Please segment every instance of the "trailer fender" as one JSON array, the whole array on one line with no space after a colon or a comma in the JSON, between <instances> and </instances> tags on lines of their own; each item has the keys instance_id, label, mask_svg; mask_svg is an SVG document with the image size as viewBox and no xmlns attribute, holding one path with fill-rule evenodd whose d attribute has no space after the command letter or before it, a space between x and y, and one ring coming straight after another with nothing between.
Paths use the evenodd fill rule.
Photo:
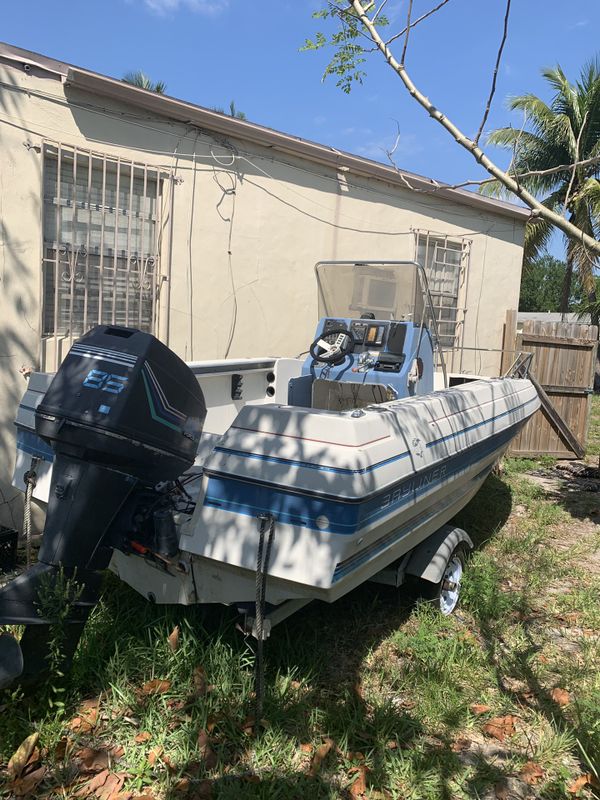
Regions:
<instances>
[{"instance_id":1,"label":"trailer fender","mask_svg":"<svg viewBox=\"0 0 600 800\"><path fill-rule=\"evenodd\" d=\"M426 539L412 551L405 569L406 574L412 575L436 584L441 581L447 564L454 550L460 543L464 543L469 549L473 549L473 542L465 531L455 526L445 525Z\"/></svg>"}]
</instances>

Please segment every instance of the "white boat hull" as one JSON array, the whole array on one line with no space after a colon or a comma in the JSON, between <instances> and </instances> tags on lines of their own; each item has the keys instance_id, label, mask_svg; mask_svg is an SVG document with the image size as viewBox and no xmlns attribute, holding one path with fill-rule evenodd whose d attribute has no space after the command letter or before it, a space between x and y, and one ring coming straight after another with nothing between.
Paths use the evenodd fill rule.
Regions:
<instances>
[{"instance_id":1,"label":"white boat hull","mask_svg":"<svg viewBox=\"0 0 600 800\"><path fill-rule=\"evenodd\" d=\"M258 514L271 514L275 520L275 534L270 556L267 602L317 598L332 602L404 555L451 519L475 494L516 433L540 405L537 394L530 381L509 379L479 380L423 396L370 406L358 412L329 412L287 406L283 402L288 379L298 372L300 362L287 359L267 362L196 364L192 367L211 402L196 465L204 470L194 515L179 520L180 550L188 571L163 571L139 556L115 551L110 567L138 591L160 603L251 603L255 597L255 575L258 545ZM38 455L36 499L45 504L52 470L52 451L34 435L33 411L47 387L50 375L34 375L19 411L19 435L14 484L20 487L33 455ZM256 384L255 395L242 402L221 402L234 372L246 370ZM275 397L265 397L266 375L275 374Z\"/></svg>"},{"instance_id":2,"label":"white boat hull","mask_svg":"<svg viewBox=\"0 0 600 800\"><path fill-rule=\"evenodd\" d=\"M472 498L512 438L540 404L536 391L528 380L484 380L420 397L368 407L361 412L334 413L281 406L245 407L205 463L205 472L196 510L190 521L182 526L180 549L207 560L207 572L234 569L253 577L256 566L259 514L271 514L276 526L269 564L268 601L278 603L287 599L309 597L334 600L419 544L460 510ZM251 590L246 597L236 597L236 603L253 599Z\"/></svg>"}]
</instances>

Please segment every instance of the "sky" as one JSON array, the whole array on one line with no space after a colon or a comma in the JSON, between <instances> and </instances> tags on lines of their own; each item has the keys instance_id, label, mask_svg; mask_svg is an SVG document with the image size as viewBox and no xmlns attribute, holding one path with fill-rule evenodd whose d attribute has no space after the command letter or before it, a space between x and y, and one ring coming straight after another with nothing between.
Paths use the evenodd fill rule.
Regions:
<instances>
[{"instance_id":1,"label":"sky","mask_svg":"<svg viewBox=\"0 0 600 800\"><path fill-rule=\"evenodd\" d=\"M371 54L365 66L368 77L347 96L335 84L335 79L321 80L330 52L299 52L304 41L328 27L311 15L324 4L318 0L85 0L30 0L26 3L0 0L1 16L0 40L117 78L138 69L167 84L167 94L208 107L228 108L230 100L253 122L383 162L401 131L394 157L398 167L451 183L483 177L481 169L411 98L378 53ZM453 0L412 32L405 63L418 87L466 133L472 136L479 126L489 90L505 12L505 0ZM575 81L583 64L599 53L600 0L513 0L508 35L487 130L506 125L522 126L522 118L506 108L508 96L532 92L549 100L550 94L539 70L560 63L569 78ZM392 33L404 27L408 0L388 0L386 7ZM413 0L413 19L437 4L432 0ZM509 162L506 152L489 150L503 167ZM552 251L560 256L562 247L559 236L553 241Z\"/></svg>"}]
</instances>

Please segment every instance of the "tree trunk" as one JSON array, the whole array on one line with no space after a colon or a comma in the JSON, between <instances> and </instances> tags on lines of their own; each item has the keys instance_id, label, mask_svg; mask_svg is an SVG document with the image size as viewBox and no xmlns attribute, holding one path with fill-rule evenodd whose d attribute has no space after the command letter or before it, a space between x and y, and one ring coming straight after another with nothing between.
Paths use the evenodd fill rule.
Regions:
<instances>
[{"instance_id":1,"label":"tree trunk","mask_svg":"<svg viewBox=\"0 0 600 800\"><path fill-rule=\"evenodd\" d=\"M563 283L561 300L560 305L560 311L563 315L569 312L569 308L571 293L574 263L573 254L567 251L566 266L566 270Z\"/></svg>"}]
</instances>

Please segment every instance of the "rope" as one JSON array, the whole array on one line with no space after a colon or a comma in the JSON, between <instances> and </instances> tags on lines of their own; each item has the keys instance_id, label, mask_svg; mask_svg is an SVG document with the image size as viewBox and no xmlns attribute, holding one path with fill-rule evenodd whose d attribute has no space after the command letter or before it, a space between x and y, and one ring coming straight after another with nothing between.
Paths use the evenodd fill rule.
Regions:
<instances>
[{"instance_id":1,"label":"rope","mask_svg":"<svg viewBox=\"0 0 600 800\"><path fill-rule=\"evenodd\" d=\"M257 643L255 667L256 721L257 726L262 715L264 698L264 665L263 656L264 634L264 619L268 568L276 519L271 514L263 514L258 517L260 521L259 530L259 541L257 555L255 595L255 620ZM267 526L269 527L266 548L264 543Z\"/></svg>"},{"instance_id":2,"label":"rope","mask_svg":"<svg viewBox=\"0 0 600 800\"><path fill-rule=\"evenodd\" d=\"M32 543L31 520L31 503L33 492L37 482L37 475L35 471L39 459L34 456L31 460L30 469L24 475L24 480L26 487L24 509L24 519L23 524L26 543L26 560L28 568L32 563Z\"/></svg>"}]
</instances>

